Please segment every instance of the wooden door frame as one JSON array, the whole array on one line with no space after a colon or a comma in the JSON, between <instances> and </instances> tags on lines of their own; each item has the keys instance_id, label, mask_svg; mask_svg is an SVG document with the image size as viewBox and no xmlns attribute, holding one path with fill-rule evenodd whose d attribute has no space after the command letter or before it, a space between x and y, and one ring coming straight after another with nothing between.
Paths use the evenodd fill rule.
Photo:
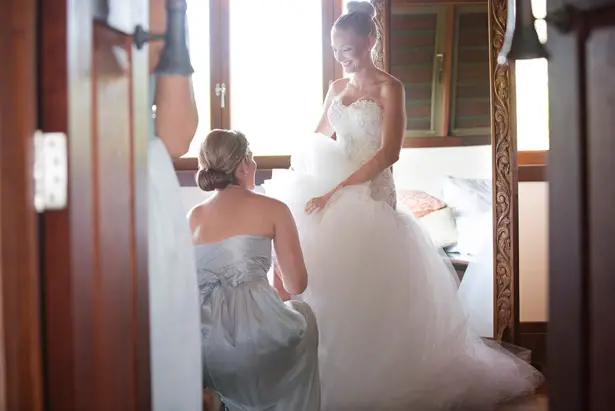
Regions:
<instances>
[{"instance_id":1,"label":"wooden door frame","mask_svg":"<svg viewBox=\"0 0 615 411\"><path fill-rule=\"evenodd\" d=\"M3 3L0 21L0 78L0 172L0 410L43 410L43 380L40 296L37 225L37 219L33 199L33 138L37 123L36 51L37 47L36 0L8 0Z\"/></svg>"},{"instance_id":2,"label":"wooden door frame","mask_svg":"<svg viewBox=\"0 0 615 411\"><path fill-rule=\"evenodd\" d=\"M151 410L147 251L147 76L143 71L135 81L134 71L128 89L132 91L129 106L143 115L128 119L115 108L99 105L108 104L108 87L118 79L124 88L128 74L125 64L147 68L147 54L145 50L137 52L132 43L131 31L138 24L131 20L137 14L143 18L138 23L148 26L147 0L133 0L129 2L46 0L41 2L40 36L41 86L41 128L48 132L65 132L68 139L68 203L66 209L44 213L42 218L44 249L42 256L45 282L46 402L48 411L106 411L118 404L122 410ZM131 262L122 257L122 267L131 266L124 271L109 272L115 254L118 249L103 249L103 244L110 245L108 227L100 227L102 207L112 201L100 194L105 175L101 174L102 155L120 156L123 162L130 149L131 197L119 217L129 222L130 242L123 236L121 244L130 243ZM105 110L113 120L123 121L118 129L135 137L114 152L99 153L98 149L115 129L107 123L102 127L98 115ZM115 50L122 54L122 60L113 60ZM123 94L118 107L126 107ZM110 208L105 207L107 222ZM127 382L118 388L118 380ZM123 214L129 206L131 215ZM120 8L110 13L109 7Z\"/></svg>"},{"instance_id":3,"label":"wooden door frame","mask_svg":"<svg viewBox=\"0 0 615 411\"><path fill-rule=\"evenodd\" d=\"M548 178L549 182L549 323L548 343L550 408L557 410L585 410L588 378L586 373L587 303L587 277L588 261L586 192L587 188L586 173L586 147L583 141L586 134L584 113L582 69L584 62L584 48L575 34L562 35L555 30L549 29L547 45L551 54L549 62L549 112L550 134L558 136L550 141ZM553 0L553 8L563 6L563 0Z\"/></svg>"},{"instance_id":4,"label":"wooden door frame","mask_svg":"<svg viewBox=\"0 0 615 411\"><path fill-rule=\"evenodd\" d=\"M549 163L549 226L550 242L548 355L549 361L549 405L552 410L612 410L615 399L611 369L615 362L612 345L615 341L615 334L613 330L615 302L612 295L614 284L612 254L610 247L614 222L615 187L613 183L613 156L615 149L613 134L612 101L608 100L613 94L612 76L608 62L612 59L612 37L615 30L611 20L586 16L609 16L603 11L591 8L611 4L611 16L614 5L614 1L568 0L553 0L549 4L550 13L561 10L566 6L574 6L588 14L574 16L572 30L564 34L553 27L549 29L547 46L550 53L549 70L550 134L557 137L550 140ZM599 24L610 25L597 30Z\"/></svg>"}]
</instances>

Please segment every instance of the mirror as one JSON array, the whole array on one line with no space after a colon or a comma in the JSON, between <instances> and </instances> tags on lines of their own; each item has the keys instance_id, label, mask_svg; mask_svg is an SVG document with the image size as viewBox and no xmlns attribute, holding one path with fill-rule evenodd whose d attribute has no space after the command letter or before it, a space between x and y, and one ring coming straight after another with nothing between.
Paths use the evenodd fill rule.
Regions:
<instances>
[{"instance_id":1,"label":"mirror","mask_svg":"<svg viewBox=\"0 0 615 411\"><path fill-rule=\"evenodd\" d=\"M445 205L453 200L443 198L442 180L447 180L452 191L467 193L457 198L473 204L474 217L465 220L474 233L462 229L463 223L450 205L446 211L422 216L422 221L435 220L434 225L441 224L435 216L452 213L453 223L433 229L443 233L435 243L446 246L447 256L465 282L460 293L481 296L472 300L481 313L471 320L482 322L479 334L513 342L518 318L518 276L516 156L512 77L509 67L497 65L496 58L501 48L506 26L507 0L468 0L455 2L444 0L366 0L375 6L380 36L373 50L373 57L377 66L392 73L407 83L408 126L401 160L394 167L400 201L412 207L414 203L424 204L427 197L413 191L430 192ZM243 98L253 99L263 94L254 89L269 82L249 82L254 71L246 69L244 79L251 87L232 87L229 75L229 57L253 48L236 47L234 53L220 54L232 36L232 27L224 22L230 17L220 5L203 9L198 1L190 0L189 5L190 37L194 54L196 98L200 108L201 129L239 127L249 129L255 145L259 145L257 178L260 184L271 177L272 170L289 167L288 149L278 141L289 141L284 133L272 141L266 123L241 115L239 92L246 93ZM301 68L318 76L301 86L311 102L309 108L284 111L284 117L294 124L307 119L322 109L322 85L343 75L331 57L328 37L323 41L320 31L304 37L312 66ZM346 0L336 0L326 9L308 2L311 17L304 22L306 29L330 27L345 7ZM181 183L194 186L195 157L176 162ZM475 245L470 256L452 253L458 242L464 243L458 231L465 231ZM221 98L214 93L216 84L226 85L228 106L221 110ZM285 56L272 49L266 53L267 61L285 64ZM482 278L477 287L469 287L470 272L481 267ZM211 46L209 32L225 34ZM191 202L203 197L196 188L189 196ZM201 138L196 138L190 156L194 156ZM297 10L288 8L284 12L294 16ZM209 18L211 26L203 25L204 18ZM246 122L261 127L250 129ZM281 74L273 72L278 82ZM438 183L440 188L430 191ZM487 212L485 204L492 204ZM487 216L491 212L490 226Z\"/></svg>"},{"instance_id":2,"label":"mirror","mask_svg":"<svg viewBox=\"0 0 615 411\"><path fill-rule=\"evenodd\" d=\"M512 232L516 224L516 188L512 174L514 130L510 128L510 75L507 67L494 64L503 38L506 3L501 0L470 0L429 2L425 0L372 0L378 11L381 36L374 50L374 61L405 84L408 123L401 159L394 168L399 201L411 210L454 267L460 281L459 294L472 328L483 337L513 341L516 307L514 303L517 277L515 264L516 238ZM505 13L489 15L494 8Z\"/></svg>"}]
</instances>

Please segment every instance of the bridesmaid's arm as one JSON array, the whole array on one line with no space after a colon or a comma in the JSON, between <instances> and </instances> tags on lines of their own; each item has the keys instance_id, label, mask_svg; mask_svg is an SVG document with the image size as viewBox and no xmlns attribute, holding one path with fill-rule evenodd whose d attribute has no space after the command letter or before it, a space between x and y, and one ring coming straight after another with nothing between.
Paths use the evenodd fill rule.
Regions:
<instances>
[{"instance_id":1,"label":"bridesmaid's arm","mask_svg":"<svg viewBox=\"0 0 615 411\"><path fill-rule=\"evenodd\" d=\"M273 286L277 291L282 301L286 301L291 300L291 295L284 289L281 271L276 261L274 265L274 278L273 282L274 282Z\"/></svg>"},{"instance_id":2,"label":"bridesmaid's arm","mask_svg":"<svg viewBox=\"0 0 615 411\"><path fill-rule=\"evenodd\" d=\"M364 164L359 169L338 185L333 192L346 186L362 184L371 180L398 161L403 144L403 140L405 135L406 123L405 91L402 83L397 80L392 80L384 89L382 93L383 122L382 125L382 143L380 149Z\"/></svg>"},{"instance_id":3,"label":"bridesmaid's arm","mask_svg":"<svg viewBox=\"0 0 615 411\"><path fill-rule=\"evenodd\" d=\"M289 294L300 294L304 292L307 286L308 280L307 270L305 264L295 221L290 210L287 205L277 200L270 199L274 202L270 208L275 214L274 232L273 241L276 257L277 255L277 275L282 281L282 287Z\"/></svg>"}]
</instances>

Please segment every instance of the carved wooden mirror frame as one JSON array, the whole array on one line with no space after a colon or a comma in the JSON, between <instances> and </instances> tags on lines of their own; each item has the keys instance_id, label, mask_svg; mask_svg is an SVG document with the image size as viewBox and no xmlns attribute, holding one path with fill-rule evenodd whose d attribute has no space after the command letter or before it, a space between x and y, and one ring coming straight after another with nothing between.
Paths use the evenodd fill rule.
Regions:
<instances>
[{"instance_id":1,"label":"carved wooden mirror frame","mask_svg":"<svg viewBox=\"0 0 615 411\"><path fill-rule=\"evenodd\" d=\"M505 35L508 5L506 0L487 0L489 9L489 41L491 97L491 134L493 166L494 242L494 337L499 340L515 342L519 315L518 300L518 222L517 177L515 172L517 164L513 77L511 67L497 64L497 56L502 46ZM373 50L373 58L377 67L389 72L389 44L383 37L388 33L391 9L391 0L370 0L377 12L377 23L380 35Z\"/></svg>"}]
</instances>

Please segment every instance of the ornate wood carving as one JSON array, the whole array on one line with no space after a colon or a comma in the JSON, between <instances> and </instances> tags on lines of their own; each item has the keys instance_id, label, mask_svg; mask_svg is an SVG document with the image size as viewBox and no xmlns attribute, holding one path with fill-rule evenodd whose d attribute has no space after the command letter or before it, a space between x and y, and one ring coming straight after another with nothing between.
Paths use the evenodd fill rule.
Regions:
<instances>
[{"instance_id":1,"label":"ornate wood carving","mask_svg":"<svg viewBox=\"0 0 615 411\"><path fill-rule=\"evenodd\" d=\"M390 0L371 0L371 4L375 7L376 13L375 21L378 29L378 37L375 45L372 51L372 57L376 67L382 70L389 71L388 58L387 50L388 46L385 38L388 32L388 18L390 11Z\"/></svg>"},{"instance_id":2,"label":"ornate wood carving","mask_svg":"<svg viewBox=\"0 0 615 411\"><path fill-rule=\"evenodd\" d=\"M512 74L510 67L497 64L497 55L502 46L505 34L508 8L507 0L490 0L489 8L490 36L490 63L492 118L491 122L492 134L493 168L494 234L494 330L496 338L511 341L515 339L515 324L518 317L518 240L517 236L518 220L517 183L514 171L516 167L516 134L513 103Z\"/></svg>"},{"instance_id":3,"label":"ornate wood carving","mask_svg":"<svg viewBox=\"0 0 615 411\"><path fill-rule=\"evenodd\" d=\"M516 167L516 134L514 116L512 77L511 67L498 65L496 59L502 45L505 33L507 16L507 0L489 0L490 46L490 69L492 113L493 186L494 220L494 335L496 339L514 342L515 336L515 324L518 318L518 288L517 183L514 171ZM380 34L373 51L373 57L377 67L388 70L388 59L386 35L389 29L390 0L370 0L378 13L376 19Z\"/></svg>"}]
</instances>

